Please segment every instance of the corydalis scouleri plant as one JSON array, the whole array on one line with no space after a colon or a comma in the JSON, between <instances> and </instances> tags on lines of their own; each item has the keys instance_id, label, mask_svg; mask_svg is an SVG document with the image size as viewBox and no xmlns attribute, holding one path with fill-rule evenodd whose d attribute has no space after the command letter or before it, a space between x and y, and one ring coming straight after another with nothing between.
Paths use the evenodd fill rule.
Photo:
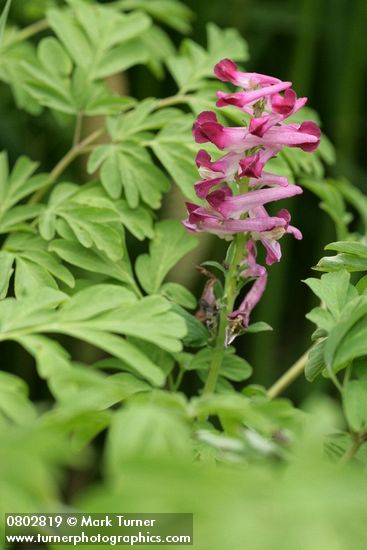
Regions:
<instances>
[{"instance_id":1,"label":"corydalis scouleri plant","mask_svg":"<svg viewBox=\"0 0 367 550\"><path fill-rule=\"evenodd\" d=\"M196 161L202 179L194 185L197 196L205 201L204 206L187 202L188 216L184 223L188 230L195 232L209 232L225 238L233 239L227 255L224 291L220 304L211 304L212 308L220 311L215 349L205 391L211 393L215 388L224 347L233 341L238 334L248 327L251 312L261 298L266 286L267 272L265 267L257 263L257 241L265 246L267 266L281 260L279 240L285 233L291 233L297 240L302 238L301 232L290 224L291 216L287 210L282 209L274 216L269 215L264 205L303 193L301 188L288 182L287 178L267 172L265 164L285 147L298 147L307 152L315 151L320 142L320 130L314 122L306 121L301 124L285 123L286 119L298 111L305 105L307 98L298 98L290 82L283 82L276 78L256 73L239 72L233 60L225 59L216 65L214 72L219 80L241 87L243 91L233 93L217 92L217 107L234 106L250 117L243 127L224 127L218 121L215 112L201 112L193 127L193 134L197 143L211 143L226 154L213 162L206 150L199 150ZM243 284L250 280L254 281L238 307L234 308L235 301ZM215 294L211 293L211 301L216 301Z\"/></svg>"}]
</instances>

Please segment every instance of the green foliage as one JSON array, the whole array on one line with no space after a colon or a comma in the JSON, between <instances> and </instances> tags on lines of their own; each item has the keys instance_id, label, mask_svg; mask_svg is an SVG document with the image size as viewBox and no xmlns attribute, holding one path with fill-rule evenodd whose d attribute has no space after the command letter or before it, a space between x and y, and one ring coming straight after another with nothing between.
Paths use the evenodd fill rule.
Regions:
<instances>
[{"instance_id":1,"label":"green foliage","mask_svg":"<svg viewBox=\"0 0 367 550\"><path fill-rule=\"evenodd\" d=\"M325 434L339 428L341 437L333 452L339 460L356 436L361 445L367 433L366 377L353 367L367 355L366 241L349 230L349 204L367 225L366 197L345 181L324 180L324 163L334 162L333 148L325 137L315 156L293 148L272 161L275 172L298 180L322 200L321 206L335 222L339 241L326 247L338 254L321 260L316 269L328 272L306 282L322 303L307 316L317 327L305 374L310 381L322 373L332 378L341 392L349 434L333 412L303 413L285 399L270 399L264 387L245 384L253 374L252 366L228 346L220 369L217 394L203 396L200 389L215 355L212 326L201 321L194 294L171 278L171 271L198 243L177 220L158 221L163 199L174 183L188 200L193 199L197 171L194 160L197 147L190 134L196 112L213 108L217 86L211 81L213 65L226 56L242 63L248 60L247 44L236 31L207 25L207 49L186 38L177 50L161 24L187 34L193 14L177 0L123 0L102 4L92 1L41 2L36 11L46 21L24 30L7 28L9 0L0 18L0 79L9 85L18 107L36 116L46 108L56 137L61 125L75 131L70 148L49 173L38 172L40 164L22 155L10 168L6 151L0 154L0 346L28 356L29 372L5 360L0 376L0 487L3 511L56 512L65 509L64 495L72 509L97 511L110 510L194 511L199 548L226 549L231 531L231 547L238 548L248 539L253 549L283 548L285 526L291 546L298 547L300 541L317 550L332 546L341 550L360 545L365 523L362 503L366 485L352 468L342 477L320 456ZM143 63L157 78L165 78L167 69L178 88L172 97L136 99L112 91L110 77ZM315 483L324 491L317 512L317 530L303 518L309 501L315 498ZM68 496L69 472L87 472L88 486ZM277 511L270 529L264 529L253 509L261 512L265 502ZM64 172L81 155L85 159L86 173L78 182ZM94 438L105 431L102 469ZM235 125L243 120L229 107L220 115ZM250 324L248 334L272 329L265 322ZM362 444L355 459L365 466L367 459ZM205 262L222 275L226 268L217 262ZM43 401L29 399L36 385ZM99 125L96 131L86 135L90 123ZM332 503L323 496L333 489ZM39 40L34 35L37 29L45 31ZM337 376L344 368L343 387ZM363 273L357 282L350 273ZM219 300L221 283L215 282ZM86 123L87 117L102 117ZM307 118L317 117L308 110Z\"/></svg>"},{"instance_id":2,"label":"green foliage","mask_svg":"<svg viewBox=\"0 0 367 550\"><path fill-rule=\"evenodd\" d=\"M141 285L148 294L158 293L162 283L170 269L185 255L197 245L196 237L186 234L185 230L182 225L170 220L166 220L156 224L154 238L150 244L149 254L140 255L136 262L135 268L139 281Z\"/></svg>"},{"instance_id":3,"label":"green foliage","mask_svg":"<svg viewBox=\"0 0 367 550\"><path fill-rule=\"evenodd\" d=\"M366 430L366 390L364 381L350 380L350 375L353 371L353 364L367 354L367 310L366 277L364 273L359 280L354 280L355 285L351 284L351 272L365 272L367 268L367 248L363 241L340 241L327 245L325 249L336 251L336 256L322 258L315 268L321 271L329 271L318 279L306 279L306 283L318 297L321 301L321 307L314 308L306 317L318 326L313 336L317 341L316 345L310 351L306 368L306 377L312 382L319 374L327 372L334 382L342 392L343 403L346 419L352 431L362 433ZM342 369L346 369L342 389L335 374Z\"/></svg>"}]
</instances>

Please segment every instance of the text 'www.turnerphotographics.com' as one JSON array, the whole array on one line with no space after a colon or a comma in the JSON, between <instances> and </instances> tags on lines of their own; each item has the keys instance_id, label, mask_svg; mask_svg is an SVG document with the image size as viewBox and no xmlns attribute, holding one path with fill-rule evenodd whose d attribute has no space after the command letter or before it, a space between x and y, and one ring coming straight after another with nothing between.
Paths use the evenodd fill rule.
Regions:
<instances>
[{"instance_id":1,"label":"text 'www.turnerphotographics.com'","mask_svg":"<svg viewBox=\"0 0 367 550\"><path fill-rule=\"evenodd\" d=\"M5 517L5 543L10 544L18 543L27 544L38 544L43 543L80 545L81 544L128 545L132 546L145 544L186 545L193 545L193 514L188 513L176 514L165 513L149 514L112 513L102 514L73 513L63 514L32 514L8 513Z\"/></svg>"}]
</instances>

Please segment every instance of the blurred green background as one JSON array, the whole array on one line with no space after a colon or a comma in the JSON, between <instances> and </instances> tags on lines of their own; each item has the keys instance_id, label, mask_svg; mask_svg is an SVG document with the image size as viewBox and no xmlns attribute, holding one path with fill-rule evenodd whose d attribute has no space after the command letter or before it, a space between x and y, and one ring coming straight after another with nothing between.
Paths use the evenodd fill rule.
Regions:
<instances>
[{"instance_id":1,"label":"blurred green background","mask_svg":"<svg viewBox=\"0 0 367 550\"><path fill-rule=\"evenodd\" d=\"M364 101L367 72L367 0L225 0L183 0L193 10L193 39L205 45L205 24L211 21L222 27L236 27L249 43L250 59L246 69L270 74L293 82L298 96L309 96L309 105L320 114L323 129L337 148L337 163L327 171L330 177L346 176L357 186L366 191L367 158L365 154L367 126ZM254 382L269 385L299 357L309 345L312 326L303 316L316 302L301 280L312 275L311 266L316 264L326 243L335 240L334 229L326 214L318 208L318 199L306 191L302 198L289 205L293 215L293 222L303 231L303 242L293 242L291 238L282 240L283 258L281 263L270 268L268 287L264 298L253 316L253 320L264 320L274 327L274 332L246 336L238 341L239 351L255 366ZM0 84L0 147L8 150L11 160L24 153L41 162L45 170L51 168L69 147L72 129L63 120L58 121L58 134L54 132L55 122L47 112L32 120L26 113L17 111L8 88ZM124 83L130 94L141 98L153 95L165 97L174 91L172 82L159 83L143 68L135 68ZM193 265L201 260L223 257L224 245L216 240L204 240L200 249L201 257L192 257L173 275L187 281L198 296L205 281L194 273ZM58 2L50 0L14 0L10 16L11 22L20 26L26 25L40 18L45 5ZM175 193L167 198L163 213L165 217L182 217L184 213L182 197ZM308 383L300 379L289 391L289 395L299 401L311 390ZM27 360L21 351L12 350L7 359L23 371ZM74 182L86 177L82 163L74 166L68 175ZM133 255L138 254L142 245L132 240ZM85 357L92 351L84 348L75 351ZM181 37L169 31L177 45Z\"/></svg>"}]
</instances>

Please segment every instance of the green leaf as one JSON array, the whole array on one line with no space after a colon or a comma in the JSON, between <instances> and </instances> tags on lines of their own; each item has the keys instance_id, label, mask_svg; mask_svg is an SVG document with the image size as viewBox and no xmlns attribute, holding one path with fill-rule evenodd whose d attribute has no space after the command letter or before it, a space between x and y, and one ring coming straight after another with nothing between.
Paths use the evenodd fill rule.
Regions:
<instances>
[{"instance_id":1,"label":"green leaf","mask_svg":"<svg viewBox=\"0 0 367 550\"><path fill-rule=\"evenodd\" d=\"M34 173L38 166L38 163L32 161L26 157L22 156L18 158L10 175L9 174L8 159L5 151L0 154L0 198L1 202L0 209L0 220L2 223L4 214L24 198L44 185L47 179L47 175L43 174L33 176ZM38 205L19 206L21 212L29 212L25 215L18 215L19 219L26 219L37 213L39 209ZM32 210L35 206L37 208Z\"/></svg>"},{"instance_id":2,"label":"green leaf","mask_svg":"<svg viewBox=\"0 0 367 550\"><path fill-rule=\"evenodd\" d=\"M95 77L100 79L126 70L136 65L146 63L149 59L149 51L142 41L137 39L133 39L128 42L119 45L105 55L97 67Z\"/></svg>"},{"instance_id":3,"label":"green leaf","mask_svg":"<svg viewBox=\"0 0 367 550\"><path fill-rule=\"evenodd\" d=\"M123 188L128 205L133 209L138 207L140 198L151 208L155 209L160 207L162 194L169 189L169 181L164 173L156 166L152 162L150 155L144 148L137 145L126 143L120 146L112 145L108 149L104 146L96 150L95 154L91 157L89 165L89 171L93 172L98 165L103 162L101 170L101 181L106 191L111 197L115 199L119 198Z\"/></svg>"},{"instance_id":4,"label":"green leaf","mask_svg":"<svg viewBox=\"0 0 367 550\"><path fill-rule=\"evenodd\" d=\"M132 209L131 209L126 201L122 199L118 201L115 201L114 205L116 209L121 222L137 239L142 240L146 238L152 239L154 235L153 223L150 211L146 208L142 206Z\"/></svg>"},{"instance_id":5,"label":"green leaf","mask_svg":"<svg viewBox=\"0 0 367 550\"><path fill-rule=\"evenodd\" d=\"M75 114L78 110L71 93L70 80L52 72L47 71L46 69L37 58L22 62L22 68L24 76L26 89L31 96L42 105L67 114Z\"/></svg>"},{"instance_id":6,"label":"green leaf","mask_svg":"<svg viewBox=\"0 0 367 550\"><path fill-rule=\"evenodd\" d=\"M150 296L142 299L134 305L126 306L122 308L112 310L101 315L97 319L88 321L88 325L91 329L104 330L138 337L153 343L168 351L173 352L180 351L182 347L179 340L185 336L186 332L185 322L173 311L170 303L162 297L158 296Z\"/></svg>"},{"instance_id":7,"label":"green leaf","mask_svg":"<svg viewBox=\"0 0 367 550\"><path fill-rule=\"evenodd\" d=\"M190 458L192 446L189 429L179 415L173 411L153 404L146 403L134 404L134 403L114 415L109 432L106 451L106 465L109 476L113 479L120 477L124 462L138 459L143 456L152 459L174 458L180 461ZM134 425L133 431L129 428Z\"/></svg>"},{"instance_id":8,"label":"green leaf","mask_svg":"<svg viewBox=\"0 0 367 550\"><path fill-rule=\"evenodd\" d=\"M202 80L213 75L212 70L215 64L226 57L236 60L246 60L248 56L247 45L238 32L234 29L229 29L221 30L213 24L207 25L208 45L208 49L207 53L201 46L190 40L186 39L182 42L178 55L170 58L167 61L168 68L176 82L181 92L196 90L202 84Z\"/></svg>"},{"instance_id":9,"label":"green leaf","mask_svg":"<svg viewBox=\"0 0 367 550\"><path fill-rule=\"evenodd\" d=\"M361 242L347 241L340 241L338 242L333 242L325 246L325 250L334 250L338 252L350 254L355 255L361 258L367 259L367 245Z\"/></svg>"},{"instance_id":10,"label":"green leaf","mask_svg":"<svg viewBox=\"0 0 367 550\"><path fill-rule=\"evenodd\" d=\"M14 259L14 255L9 253L5 251L0 251L0 301L7 295L10 279L14 271L13 266Z\"/></svg>"},{"instance_id":11,"label":"green leaf","mask_svg":"<svg viewBox=\"0 0 367 550\"><path fill-rule=\"evenodd\" d=\"M7 211L1 218L0 223L0 233L8 233L14 231L21 230L26 226L22 223L28 220L35 218L39 216L43 210L43 205L35 204L27 204L25 205L16 206Z\"/></svg>"},{"instance_id":12,"label":"green leaf","mask_svg":"<svg viewBox=\"0 0 367 550\"><path fill-rule=\"evenodd\" d=\"M250 324L245 330L246 333L257 333L265 331L272 331L273 329L268 323L264 322L255 322L257 323Z\"/></svg>"},{"instance_id":13,"label":"green leaf","mask_svg":"<svg viewBox=\"0 0 367 550\"><path fill-rule=\"evenodd\" d=\"M156 224L155 229L155 238L150 242L149 254L145 254L138 257L135 267L136 273L140 283L147 293L157 293L164 279L172 267L185 255L197 245L197 240L186 232L182 225L175 221L171 220L166 220Z\"/></svg>"},{"instance_id":14,"label":"green leaf","mask_svg":"<svg viewBox=\"0 0 367 550\"><path fill-rule=\"evenodd\" d=\"M103 253L96 250L86 248L76 242L57 239L50 243L49 247L49 251L54 252L62 259L67 262L88 271L95 273L100 273L120 281L134 287L135 285L131 272L130 267L124 260L113 261L106 257Z\"/></svg>"},{"instance_id":15,"label":"green leaf","mask_svg":"<svg viewBox=\"0 0 367 550\"><path fill-rule=\"evenodd\" d=\"M167 298L172 301L188 309L194 309L197 305L197 301L194 295L187 289L183 286L177 283L169 282L162 285L160 289L160 293Z\"/></svg>"},{"instance_id":16,"label":"green leaf","mask_svg":"<svg viewBox=\"0 0 367 550\"><path fill-rule=\"evenodd\" d=\"M317 377L325 368L324 352L326 340L320 340L316 345L312 347L309 353L307 358L307 362L305 368L305 377L309 382L313 382Z\"/></svg>"},{"instance_id":17,"label":"green leaf","mask_svg":"<svg viewBox=\"0 0 367 550\"><path fill-rule=\"evenodd\" d=\"M359 294L365 294L367 291L367 275L364 275L358 282L356 285L356 288Z\"/></svg>"},{"instance_id":18,"label":"green leaf","mask_svg":"<svg viewBox=\"0 0 367 550\"><path fill-rule=\"evenodd\" d=\"M63 43L75 63L81 66L87 66L91 64L93 59L93 48L83 30L79 25L72 13L68 11L63 11L54 9L50 9L47 13L47 18L51 28L52 28L58 37Z\"/></svg>"},{"instance_id":19,"label":"green leaf","mask_svg":"<svg viewBox=\"0 0 367 550\"><path fill-rule=\"evenodd\" d=\"M365 194L353 184L346 180L339 180L335 182L338 189L349 203L355 208L360 215L361 218L365 227L365 231L367 231L367 200Z\"/></svg>"},{"instance_id":20,"label":"green leaf","mask_svg":"<svg viewBox=\"0 0 367 550\"><path fill-rule=\"evenodd\" d=\"M319 279L310 278L304 281L326 306L330 311L335 319L339 317L346 303L357 295L356 289L350 285L350 276L348 272L344 270L341 270L335 273L329 273L324 275Z\"/></svg>"},{"instance_id":21,"label":"green leaf","mask_svg":"<svg viewBox=\"0 0 367 550\"><path fill-rule=\"evenodd\" d=\"M53 37L46 37L38 44L38 58L48 72L63 76L69 75L72 69L72 62L70 58L63 47L57 39Z\"/></svg>"},{"instance_id":22,"label":"green leaf","mask_svg":"<svg viewBox=\"0 0 367 550\"><path fill-rule=\"evenodd\" d=\"M145 46L150 53L149 59L147 65L157 79L162 79L164 76L164 71L163 64L167 58L171 57L175 52L175 48L167 33L160 28L154 25L144 33L143 40Z\"/></svg>"},{"instance_id":23,"label":"green leaf","mask_svg":"<svg viewBox=\"0 0 367 550\"><path fill-rule=\"evenodd\" d=\"M315 307L311 312L306 315L306 318L317 325L318 327L326 332L326 335L330 331L335 324L335 319L331 313L325 309L319 307Z\"/></svg>"},{"instance_id":24,"label":"green leaf","mask_svg":"<svg viewBox=\"0 0 367 550\"><path fill-rule=\"evenodd\" d=\"M345 241L338 241L340 242L331 243L325 247L325 249L340 252L336 255L331 257L325 257L320 260L315 268L321 271L337 271L341 269L344 269L350 272L367 271L367 247L363 242Z\"/></svg>"},{"instance_id":25,"label":"green leaf","mask_svg":"<svg viewBox=\"0 0 367 550\"><path fill-rule=\"evenodd\" d=\"M193 182L197 180L198 176L195 161L195 155L198 148L194 142L191 132L192 118L190 117L178 122L164 127L157 135L150 145L154 153L175 182L180 188L186 197L192 201L197 200L194 190Z\"/></svg>"},{"instance_id":26,"label":"green leaf","mask_svg":"<svg viewBox=\"0 0 367 550\"><path fill-rule=\"evenodd\" d=\"M89 5L83 2L74 2L72 11L52 9L48 11L48 19L51 27L65 46L76 65L84 69L89 76L91 81L101 79L126 69L136 64L146 62L149 57L149 52L144 43L139 37L151 26L151 19L143 13L137 12L127 15L118 14L107 7L96 5Z\"/></svg>"},{"instance_id":27,"label":"green leaf","mask_svg":"<svg viewBox=\"0 0 367 550\"><path fill-rule=\"evenodd\" d=\"M137 9L142 9L156 19L182 33L185 34L189 32L191 28L190 21L192 19L193 15L192 11L185 5L175 0L121 0L117 6L124 10Z\"/></svg>"},{"instance_id":28,"label":"green leaf","mask_svg":"<svg viewBox=\"0 0 367 550\"><path fill-rule=\"evenodd\" d=\"M315 269L321 271L328 271L333 272L335 271L346 270L349 272L362 272L367 270L367 260L363 258L358 257L355 255L341 253L334 256L322 258L318 263Z\"/></svg>"},{"instance_id":29,"label":"green leaf","mask_svg":"<svg viewBox=\"0 0 367 550\"><path fill-rule=\"evenodd\" d=\"M108 121L108 129L110 134L114 141L123 142L132 139L146 139L150 134L145 133L148 131L161 129L166 126L172 124L175 119L177 123L185 121L186 117L178 108L163 108L156 110L159 105L159 101L151 98L147 98L137 104L134 109L117 118L110 118Z\"/></svg>"},{"instance_id":30,"label":"green leaf","mask_svg":"<svg viewBox=\"0 0 367 550\"><path fill-rule=\"evenodd\" d=\"M28 398L28 387L24 381L10 373L0 372L0 414L6 418L17 424L24 425L30 424L37 416L35 408L31 401Z\"/></svg>"},{"instance_id":31,"label":"green leaf","mask_svg":"<svg viewBox=\"0 0 367 550\"><path fill-rule=\"evenodd\" d=\"M58 257L47 250L47 243L38 237L28 234L14 233L6 240L4 248L7 252L4 251L3 254L10 254L16 261L17 268L21 264L20 270L23 275L18 274L18 283L20 275L25 285L27 284L27 276L30 276L30 284L35 276L34 285L41 281L46 285L56 289L56 278L72 288L75 283L72 273L59 261Z\"/></svg>"},{"instance_id":32,"label":"green leaf","mask_svg":"<svg viewBox=\"0 0 367 550\"><path fill-rule=\"evenodd\" d=\"M17 298L28 296L40 288L47 287L57 289L57 285L53 277L50 275L48 271L41 266L25 259L18 257L16 260L16 268L14 284L15 294Z\"/></svg>"},{"instance_id":33,"label":"green leaf","mask_svg":"<svg viewBox=\"0 0 367 550\"><path fill-rule=\"evenodd\" d=\"M1 13L0 20L0 48L3 44L3 41L4 33L7 21L10 8L12 1L13 0L7 0L7 1Z\"/></svg>"},{"instance_id":34,"label":"green leaf","mask_svg":"<svg viewBox=\"0 0 367 550\"><path fill-rule=\"evenodd\" d=\"M172 304L172 310L176 313L180 315L185 323L186 329L186 334L183 338L183 342L186 346L193 347L202 347L208 344L210 334L206 327L198 320L179 305L177 304Z\"/></svg>"},{"instance_id":35,"label":"green leaf","mask_svg":"<svg viewBox=\"0 0 367 550\"><path fill-rule=\"evenodd\" d=\"M66 267L61 264L56 257L46 251L33 249L26 251L26 250L20 253L19 256L24 259L28 260L42 267L50 273L54 277L65 283L69 287L73 288L75 284L75 280L72 274Z\"/></svg>"},{"instance_id":36,"label":"green leaf","mask_svg":"<svg viewBox=\"0 0 367 550\"><path fill-rule=\"evenodd\" d=\"M347 421L351 429L356 432L361 432L367 428L367 382L362 380L352 380L347 383L343 390L343 406Z\"/></svg>"},{"instance_id":37,"label":"green leaf","mask_svg":"<svg viewBox=\"0 0 367 550\"><path fill-rule=\"evenodd\" d=\"M222 364L220 368L219 375L231 381L243 381L249 378L252 374L252 368L248 362L235 354L236 352L233 347L228 347L225 351ZM193 358L188 367L189 370L197 370L207 374L211 361L213 353L213 349L207 347L206 349L200 350Z\"/></svg>"},{"instance_id":38,"label":"green leaf","mask_svg":"<svg viewBox=\"0 0 367 550\"><path fill-rule=\"evenodd\" d=\"M169 302L158 295L137 300L131 292L113 285L97 285L85 288L71 297L50 288L43 288L35 290L29 295L18 300L10 299L3 300L0 304L0 341L9 339L23 342L24 328L28 328L25 336L53 333L65 334L83 340L108 352L125 362L141 375L155 385L163 384L166 374L133 344L115 335L120 334L135 337L152 343L170 352L176 352L182 349L180 339L184 337L186 329L184 321L176 313L172 312ZM49 376L55 369L52 363L48 368L46 363L46 370L41 366L44 375ZM65 357L61 356L61 362L65 365Z\"/></svg>"},{"instance_id":39,"label":"green leaf","mask_svg":"<svg viewBox=\"0 0 367 550\"><path fill-rule=\"evenodd\" d=\"M325 351L324 355L328 369L338 370L342 366L354 359L362 356L367 353L367 296L361 296L354 299L346 305L340 317L330 333L325 346Z\"/></svg>"},{"instance_id":40,"label":"green leaf","mask_svg":"<svg viewBox=\"0 0 367 550\"><path fill-rule=\"evenodd\" d=\"M106 311L113 309L131 305L137 302L136 296L130 291L123 287L111 284L99 284L87 287L74 294L72 298L64 306L60 314L60 318L70 321L81 321L92 318Z\"/></svg>"},{"instance_id":41,"label":"green leaf","mask_svg":"<svg viewBox=\"0 0 367 550\"><path fill-rule=\"evenodd\" d=\"M342 195L336 186L336 182L333 180L327 180L315 181L315 179L302 178L301 182L302 186L309 190L321 199L320 208L324 210L328 214L335 224L339 238L347 238L348 234L348 225L351 220L351 216L347 211L345 202ZM311 155L313 158L315 155Z\"/></svg>"}]
</instances>

